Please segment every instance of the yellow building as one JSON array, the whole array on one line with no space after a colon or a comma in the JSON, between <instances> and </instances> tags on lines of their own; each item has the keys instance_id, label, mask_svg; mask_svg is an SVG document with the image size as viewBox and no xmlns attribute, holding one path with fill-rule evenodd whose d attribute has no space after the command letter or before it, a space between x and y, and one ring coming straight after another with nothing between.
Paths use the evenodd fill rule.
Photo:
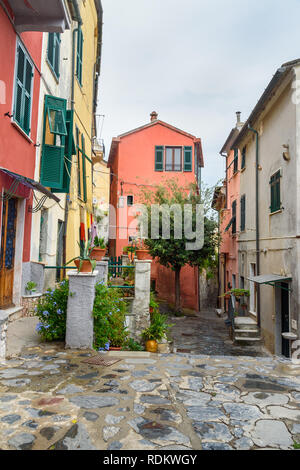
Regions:
<instances>
[{"instance_id":1,"label":"yellow building","mask_svg":"<svg viewBox=\"0 0 300 470\"><path fill-rule=\"evenodd\" d=\"M108 168L107 163L103 160L104 154L104 143L96 139L94 141L94 152L92 160L94 165L93 170L93 201L94 219L96 224L98 236L105 239L106 243L108 241L109 231L109 210L110 188L110 168Z\"/></svg>"},{"instance_id":2,"label":"yellow building","mask_svg":"<svg viewBox=\"0 0 300 470\"><path fill-rule=\"evenodd\" d=\"M71 92L71 108L73 112L73 133L76 150L71 167L69 196L67 213L66 262L78 255L80 251L78 243L88 240L89 232L93 219L93 143L95 135L95 118L98 88L98 79L100 72L102 37L102 8L100 0L84 0L76 3L79 10L79 19L77 23L73 23L73 52L72 56L73 76Z\"/></svg>"}]
</instances>

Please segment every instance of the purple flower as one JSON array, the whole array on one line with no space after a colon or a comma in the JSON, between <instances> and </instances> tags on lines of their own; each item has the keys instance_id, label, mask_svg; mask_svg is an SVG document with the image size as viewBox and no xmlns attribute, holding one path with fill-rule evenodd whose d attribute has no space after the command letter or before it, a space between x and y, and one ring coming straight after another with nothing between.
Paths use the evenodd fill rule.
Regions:
<instances>
[{"instance_id":1,"label":"purple flower","mask_svg":"<svg viewBox=\"0 0 300 470\"><path fill-rule=\"evenodd\" d=\"M58 315L61 315L62 313L61 309L58 309L57 312Z\"/></svg>"}]
</instances>

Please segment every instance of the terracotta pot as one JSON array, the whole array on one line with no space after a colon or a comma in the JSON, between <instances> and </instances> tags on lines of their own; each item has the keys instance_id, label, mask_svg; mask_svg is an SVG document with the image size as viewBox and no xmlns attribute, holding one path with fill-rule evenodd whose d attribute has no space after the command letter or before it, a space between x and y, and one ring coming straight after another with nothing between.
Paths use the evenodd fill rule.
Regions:
<instances>
[{"instance_id":1,"label":"terracotta pot","mask_svg":"<svg viewBox=\"0 0 300 470\"><path fill-rule=\"evenodd\" d=\"M121 347L110 347L109 350L112 351L121 351Z\"/></svg>"},{"instance_id":2,"label":"terracotta pot","mask_svg":"<svg viewBox=\"0 0 300 470\"><path fill-rule=\"evenodd\" d=\"M158 348L158 344L156 340L149 340L145 342L146 352L157 353Z\"/></svg>"},{"instance_id":3,"label":"terracotta pot","mask_svg":"<svg viewBox=\"0 0 300 470\"><path fill-rule=\"evenodd\" d=\"M74 261L74 262L78 270L78 272L85 273L91 273L92 271L92 265L90 261L88 260L86 260L82 261L82 264L81 269L79 272L80 266L80 260L78 259Z\"/></svg>"},{"instance_id":4,"label":"terracotta pot","mask_svg":"<svg viewBox=\"0 0 300 470\"><path fill-rule=\"evenodd\" d=\"M145 260L149 259L149 251L144 249L138 249L137 248L136 253L138 260Z\"/></svg>"},{"instance_id":5,"label":"terracotta pot","mask_svg":"<svg viewBox=\"0 0 300 470\"><path fill-rule=\"evenodd\" d=\"M101 261L102 260L106 253L106 249L102 249L97 247L94 247L90 254L91 258L97 261Z\"/></svg>"}]
</instances>

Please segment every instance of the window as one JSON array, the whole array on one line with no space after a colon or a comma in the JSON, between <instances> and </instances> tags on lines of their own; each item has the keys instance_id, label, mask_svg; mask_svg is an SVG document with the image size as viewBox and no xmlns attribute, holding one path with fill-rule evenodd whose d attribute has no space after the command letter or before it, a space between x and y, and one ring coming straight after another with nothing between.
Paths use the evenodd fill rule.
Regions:
<instances>
[{"instance_id":1,"label":"window","mask_svg":"<svg viewBox=\"0 0 300 470\"><path fill-rule=\"evenodd\" d=\"M31 116L32 91L33 75L33 67L29 58L19 43L18 45L17 51L16 66L15 88L14 95L14 102L13 119L24 131L28 135L30 134Z\"/></svg>"},{"instance_id":2,"label":"window","mask_svg":"<svg viewBox=\"0 0 300 470\"><path fill-rule=\"evenodd\" d=\"M246 146L245 146L242 151L242 158L241 165L241 169L245 169L246 165Z\"/></svg>"},{"instance_id":3,"label":"window","mask_svg":"<svg viewBox=\"0 0 300 470\"><path fill-rule=\"evenodd\" d=\"M182 171L182 148L180 147L166 147L166 155L165 170L168 171Z\"/></svg>"},{"instance_id":4,"label":"window","mask_svg":"<svg viewBox=\"0 0 300 470\"><path fill-rule=\"evenodd\" d=\"M242 275L240 278L240 289L245 289L245 279Z\"/></svg>"},{"instance_id":5,"label":"window","mask_svg":"<svg viewBox=\"0 0 300 470\"><path fill-rule=\"evenodd\" d=\"M59 33L49 33L48 40L48 47L47 56L48 62L57 79L59 78L60 55L60 45L61 41Z\"/></svg>"},{"instance_id":6,"label":"window","mask_svg":"<svg viewBox=\"0 0 300 470\"><path fill-rule=\"evenodd\" d=\"M246 219L246 197L244 194L241 198L241 221L240 228L241 232L245 231Z\"/></svg>"},{"instance_id":7,"label":"window","mask_svg":"<svg viewBox=\"0 0 300 470\"><path fill-rule=\"evenodd\" d=\"M127 206L133 206L134 202L134 198L133 195L128 195L127 198Z\"/></svg>"},{"instance_id":8,"label":"window","mask_svg":"<svg viewBox=\"0 0 300 470\"><path fill-rule=\"evenodd\" d=\"M271 203L270 209L271 213L273 213L280 210L281 208L281 193L280 186L281 172L279 171L273 175L270 180Z\"/></svg>"},{"instance_id":9,"label":"window","mask_svg":"<svg viewBox=\"0 0 300 470\"><path fill-rule=\"evenodd\" d=\"M69 193L69 188L72 156L75 152L73 138L73 112L66 110L67 100L60 98L46 95L44 109L44 125L43 140L41 162L41 183L47 187L49 187L55 192Z\"/></svg>"},{"instance_id":10,"label":"window","mask_svg":"<svg viewBox=\"0 0 300 470\"><path fill-rule=\"evenodd\" d=\"M233 169L234 174L238 172L238 149L234 149L234 171Z\"/></svg>"},{"instance_id":11,"label":"window","mask_svg":"<svg viewBox=\"0 0 300 470\"><path fill-rule=\"evenodd\" d=\"M163 171L164 159L164 147L162 146L156 146L155 149L155 171Z\"/></svg>"},{"instance_id":12,"label":"window","mask_svg":"<svg viewBox=\"0 0 300 470\"><path fill-rule=\"evenodd\" d=\"M236 234L236 213L237 205L237 201L234 201L232 204L232 234Z\"/></svg>"},{"instance_id":13,"label":"window","mask_svg":"<svg viewBox=\"0 0 300 470\"><path fill-rule=\"evenodd\" d=\"M77 42L77 61L76 72L77 78L81 86L82 86L82 70L83 50L83 34L81 28L78 29Z\"/></svg>"},{"instance_id":14,"label":"window","mask_svg":"<svg viewBox=\"0 0 300 470\"><path fill-rule=\"evenodd\" d=\"M87 198L86 177L86 163L85 158L86 160L85 147L85 140L84 135L80 133L79 129L76 126L76 137L77 159L77 175L78 193L78 197L86 203ZM80 144L81 141L81 146Z\"/></svg>"}]
</instances>

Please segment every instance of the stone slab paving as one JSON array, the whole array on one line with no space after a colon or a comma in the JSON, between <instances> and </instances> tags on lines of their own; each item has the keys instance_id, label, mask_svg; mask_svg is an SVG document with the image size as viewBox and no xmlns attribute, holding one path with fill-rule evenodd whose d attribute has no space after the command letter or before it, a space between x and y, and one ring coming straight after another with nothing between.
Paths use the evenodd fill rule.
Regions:
<instances>
[{"instance_id":1,"label":"stone slab paving","mask_svg":"<svg viewBox=\"0 0 300 470\"><path fill-rule=\"evenodd\" d=\"M100 450L211 450L294 449L295 443L300 443L300 367L292 367L289 361L280 358L260 357L213 356L184 354L154 355L150 357L127 357L123 355L120 362L108 368L82 363L83 359L94 353L90 351L69 351L64 349L62 344L57 343L25 348L17 358L0 362L0 449L41 450L81 449Z\"/></svg>"}]
</instances>

